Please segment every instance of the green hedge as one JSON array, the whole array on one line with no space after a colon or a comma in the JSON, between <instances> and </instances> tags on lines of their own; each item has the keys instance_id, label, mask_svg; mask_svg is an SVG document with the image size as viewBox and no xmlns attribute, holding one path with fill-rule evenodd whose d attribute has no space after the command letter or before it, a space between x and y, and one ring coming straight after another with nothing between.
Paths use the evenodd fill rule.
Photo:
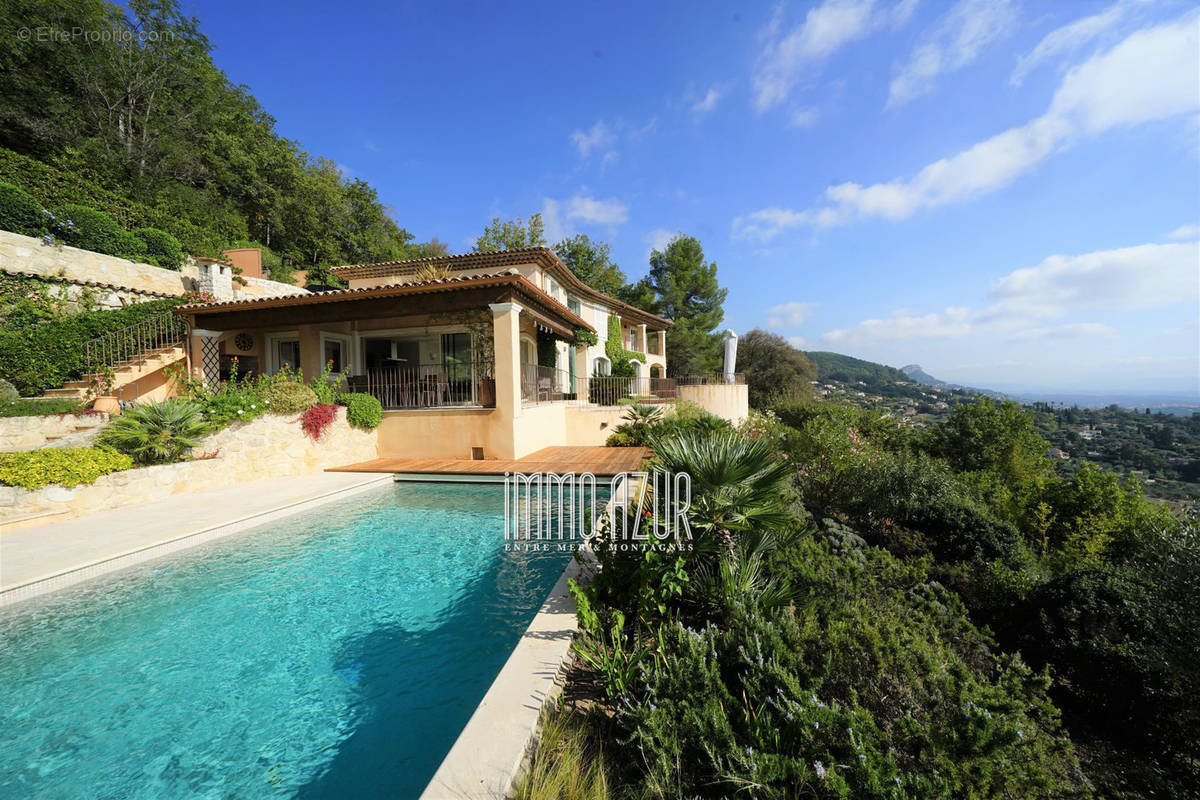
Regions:
<instances>
[{"instance_id":1,"label":"green hedge","mask_svg":"<svg viewBox=\"0 0 1200 800\"><path fill-rule=\"evenodd\" d=\"M76 204L67 204L57 211L54 223L56 232L64 243L77 248L124 258L142 259L146 252L146 245L141 239L126 231L110 215L90 207Z\"/></svg>"},{"instance_id":2,"label":"green hedge","mask_svg":"<svg viewBox=\"0 0 1200 800\"><path fill-rule=\"evenodd\" d=\"M338 396L338 402L347 407L347 421L353 426L368 430L373 430L378 427L382 420L382 405L378 399L368 393L347 393Z\"/></svg>"},{"instance_id":3,"label":"green hedge","mask_svg":"<svg viewBox=\"0 0 1200 800\"><path fill-rule=\"evenodd\" d=\"M41 205L23 189L8 183L0 183L0 229L30 236L42 236L46 231L48 217Z\"/></svg>"},{"instance_id":4,"label":"green hedge","mask_svg":"<svg viewBox=\"0 0 1200 800\"><path fill-rule=\"evenodd\" d=\"M143 319L161 314L180 303L176 298L131 305L121 309L87 312L59 320L51 320L34 325L0 329L0 377L12 382L23 396L40 395L47 389L60 386L66 381L81 378L85 371L84 354L85 343L103 334L129 326Z\"/></svg>"},{"instance_id":5,"label":"green hedge","mask_svg":"<svg viewBox=\"0 0 1200 800\"><path fill-rule=\"evenodd\" d=\"M46 449L0 454L0 484L20 487L31 490L54 484L70 487L94 482L98 478L109 473L130 469L134 463L130 456L106 449L93 447Z\"/></svg>"},{"instance_id":6,"label":"green hedge","mask_svg":"<svg viewBox=\"0 0 1200 800\"><path fill-rule=\"evenodd\" d=\"M164 268L178 271L181 267L184 256L180 242L173 236L165 231L151 227L143 227L133 230L132 234L142 242L145 248L144 262Z\"/></svg>"}]
</instances>

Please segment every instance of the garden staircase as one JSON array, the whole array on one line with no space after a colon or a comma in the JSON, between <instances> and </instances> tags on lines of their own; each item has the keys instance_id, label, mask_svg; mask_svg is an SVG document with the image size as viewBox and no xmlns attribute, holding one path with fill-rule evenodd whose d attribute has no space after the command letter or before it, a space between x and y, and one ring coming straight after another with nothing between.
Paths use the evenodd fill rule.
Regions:
<instances>
[{"instance_id":1,"label":"garden staircase","mask_svg":"<svg viewBox=\"0 0 1200 800\"><path fill-rule=\"evenodd\" d=\"M121 329L107 333L86 343L84 349L84 361L87 371L80 379L66 382L63 387L47 390L43 398L85 400L99 376L110 372L112 379L112 394L124 400L137 401L135 385L130 392L126 387L169 366L178 364L186 358L186 327L183 321L172 312L148 318Z\"/></svg>"}]
</instances>

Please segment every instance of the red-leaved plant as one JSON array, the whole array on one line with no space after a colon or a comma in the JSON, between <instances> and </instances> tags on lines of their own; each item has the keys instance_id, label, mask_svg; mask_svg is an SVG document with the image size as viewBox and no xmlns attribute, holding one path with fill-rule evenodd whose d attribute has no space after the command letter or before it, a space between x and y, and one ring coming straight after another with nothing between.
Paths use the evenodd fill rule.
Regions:
<instances>
[{"instance_id":1,"label":"red-leaved plant","mask_svg":"<svg viewBox=\"0 0 1200 800\"><path fill-rule=\"evenodd\" d=\"M326 430L336 417L339 406L331 404L323 404L319 403L305 410L302 414L300 419L303 431L315 441L320 439Z\"/></svg>"}]
</instances>

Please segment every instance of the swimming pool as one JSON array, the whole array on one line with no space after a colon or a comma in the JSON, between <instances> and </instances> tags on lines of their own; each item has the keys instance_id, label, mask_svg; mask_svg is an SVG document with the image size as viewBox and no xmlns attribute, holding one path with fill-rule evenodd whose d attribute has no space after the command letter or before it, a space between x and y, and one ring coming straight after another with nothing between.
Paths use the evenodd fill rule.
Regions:
<instances>
[{"instance_id":1,"label":"swimming pool","mask_svg":"<svg viewBox=\"0 0 1200 800\"><path fill-rule=\"evenodd\" d=\"M0 797L93 798L232 797L415 797L425 787L570 558L565 552L504 552L502 489L495 485L392 484L0 611Z\"/></svg>"}]
</instances>

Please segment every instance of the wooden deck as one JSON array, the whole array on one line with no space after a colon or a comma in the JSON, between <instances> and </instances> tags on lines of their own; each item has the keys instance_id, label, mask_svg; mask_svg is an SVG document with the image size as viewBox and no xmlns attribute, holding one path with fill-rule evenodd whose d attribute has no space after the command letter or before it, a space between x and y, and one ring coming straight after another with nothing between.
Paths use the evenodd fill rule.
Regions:
<instances>
[{"instance_id":1,"label":"wooden deck","mask_svg":"<svg viewBox=\"0 0 1200 800\"><path fill-rule=\"evenodd\" d=\"M514 472L528 473L542 472L559 474L589 472L596 475L609 476L622 472L636 471L650 453L649 447L546 447L520 459L511 460L425 459L407 459L383 458L327 469L331 472L427 474L496 476Z\"/></svg>"}]
</instances>

